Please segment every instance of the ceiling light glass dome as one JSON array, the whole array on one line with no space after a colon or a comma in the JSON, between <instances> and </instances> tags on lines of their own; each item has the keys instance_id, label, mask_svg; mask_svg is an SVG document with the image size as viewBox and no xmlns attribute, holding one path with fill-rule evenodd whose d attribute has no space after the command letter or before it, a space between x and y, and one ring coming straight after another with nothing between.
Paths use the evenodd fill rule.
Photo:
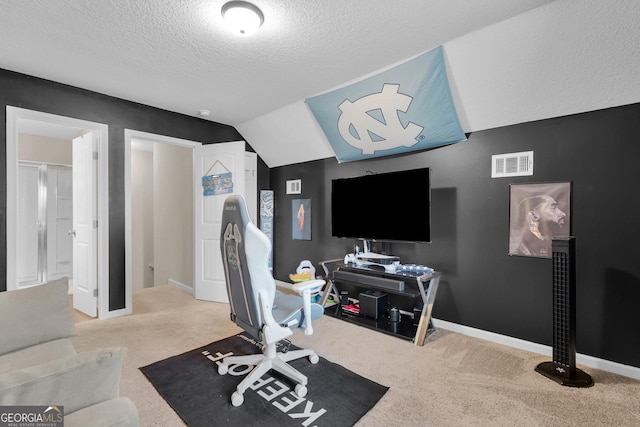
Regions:
<instances>
[{"instance_id":1,"label":"ceiling light glass dome","mask_svg":"<svg viewBox=\"0 0 640 427\"><path fill-rule=\"evenodd\" d=\"M248 36L256 32L262 24L264 20L264 16L261 10L256 6L250 3L243 1L230 1L223 5L222 10L222 16L227 26L235 33L242 36Z\"/></svg>"}]
</instances>

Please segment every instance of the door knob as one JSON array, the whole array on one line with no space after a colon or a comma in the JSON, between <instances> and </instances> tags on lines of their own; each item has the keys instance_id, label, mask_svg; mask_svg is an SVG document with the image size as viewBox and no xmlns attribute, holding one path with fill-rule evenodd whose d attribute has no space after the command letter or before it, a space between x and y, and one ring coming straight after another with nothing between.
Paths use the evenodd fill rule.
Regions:
<instances>
[{"instance_id":1,"label":"door knob","mask_svg":"<svg viewBox=\"0 0 640 427\"><path fill-rule=\"evenodd\" d=\"M74 230L68 230L68 235L72 235L74 238L76 235L76 231Z\"/></svg>"}]
</instances>

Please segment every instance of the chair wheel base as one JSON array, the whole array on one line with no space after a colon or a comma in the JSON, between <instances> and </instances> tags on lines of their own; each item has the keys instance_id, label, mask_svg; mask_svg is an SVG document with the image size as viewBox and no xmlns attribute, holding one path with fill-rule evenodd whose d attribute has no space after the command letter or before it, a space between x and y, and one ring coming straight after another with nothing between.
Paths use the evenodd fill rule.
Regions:
<instances>
[{"instance_id":1,"label":"chair wheel base","mask_svg":"<svg viewBox=\"0 0 640 427\"><path fill-rule=\"evenodd\" d=\"M306 396L307 392L307 387L301 384L297 384L295 387L294 391L296 395L300 398L304 398Z\"/></svg>"},{"instance_id":2,"label":"chair wheel base","mask_svg":"<svg viewBox=\"0 0 640 427\"><path fill-rule=\"evenodd\" d=\"M231 399L231 404L235 407L237 407L243 404L244 400L244 398L243 394L242 394L237 391L236 391L232 394Z\"/></svg>"}]
</instances>

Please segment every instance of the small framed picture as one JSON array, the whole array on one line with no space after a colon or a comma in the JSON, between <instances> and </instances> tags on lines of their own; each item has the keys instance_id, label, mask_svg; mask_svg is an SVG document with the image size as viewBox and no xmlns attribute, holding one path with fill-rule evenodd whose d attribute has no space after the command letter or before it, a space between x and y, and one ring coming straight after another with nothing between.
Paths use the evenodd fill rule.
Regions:
<instances>
[{"instance_id":1,"label":"small framed picture","mask_svg":"<svg viewBox=\"0 0 640 427\"><path fill-rule=\"evenodd\" d=\"M571 182L558 182L556 183L518 184L510 184L509 255L548 258L552 257L551 239L556 236L571 236Z\"/></svg>"},{"instance_id":2,"label":"small framed picture","mask_svg":"<svg viewBox=\"0 0 640 427\"><path fill-rule=\"evenodd\" d=\"M292 240L311 240L311 199L292 199Z\"/></svg>"}]
</instances>

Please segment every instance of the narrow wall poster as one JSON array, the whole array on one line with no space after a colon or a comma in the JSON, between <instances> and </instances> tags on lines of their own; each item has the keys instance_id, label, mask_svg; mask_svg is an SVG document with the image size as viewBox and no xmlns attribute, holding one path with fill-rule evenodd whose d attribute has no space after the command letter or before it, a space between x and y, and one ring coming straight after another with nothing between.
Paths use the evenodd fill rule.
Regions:
<instances>
[{"instance_id":1,"label":"narrow wall poster","mask_svg":"<svg viewBox=\"0 0 640 427\"><path fill-rule=\"evenodd\" d=\"M292 240L311 240L311 199L292 199Z\"/></svg>"},{"instance_id":2,"label":"narrow wall poster","mask_svg":"<svg viewBox=\"0 0 640 427\"><path fill-rule=\"evenodd\" d=\"M268 263L270 272L273 270L273 227L274 205L274 190L260 190L260 228L267 236L272 244L272 249L271 249Z\"/></svg>"}]
</instances>

